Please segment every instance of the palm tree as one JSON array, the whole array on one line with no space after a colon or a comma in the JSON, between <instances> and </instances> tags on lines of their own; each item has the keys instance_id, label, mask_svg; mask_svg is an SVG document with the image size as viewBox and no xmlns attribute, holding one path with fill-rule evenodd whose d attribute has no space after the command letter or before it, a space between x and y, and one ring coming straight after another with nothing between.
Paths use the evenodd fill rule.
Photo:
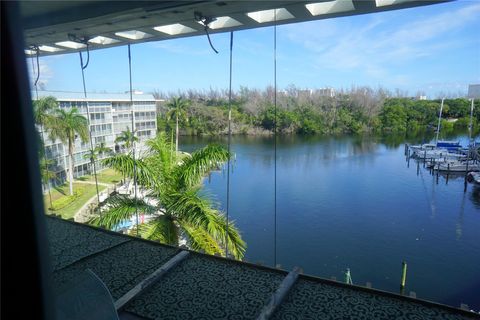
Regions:
<instances>
[{"instance_id":1,"label":"palm tree","mask_svg":"<svg viewBox=\"0 0 480 320\"><path fill-rule=\"evenodd\" d=\"M95 152L96 150L97 154L102 156L106 154L112 154L112 152L113 152L111 148L107 147L105 142L102 142L98 144L97 145L95 148Z\"/></svg>"},{"instance_id":2,"label":"palm tree","mask_svg":"<svg viewBox=\"0 0 480 320\"><path fill-rule=\"evenodd\" d=\"M133 147L133 142L138 142L138 137L135 136L135 132L130 131L129 127L127 125L127 129L126 131L122 131L120 135L115 139L115 143L122 142L123 142L125 146L129 151L131 147Z\"/></svg>"},{"instance_id":3,"label":"palm tree","mask_svg":"<svg viewBox=\"0 0 480 320\"><path fill-rule=\"evenodd\" d=\"M97 145L93 150L89 150L88 153L84 154L82 158L90 160L92 163L97 161L100 155L101 156L102 156L106 154L110 154L112 153L112 149L106 146L107 145L103 142L102 142L98 144Z\"/></svg>"},{"instance_id":4,"label":"palm tree","mask_svg":"<svg viewBox=\"0 0 480 320\"><path fill-rule=\"evenodd\" d=\"M40 169L44 168L45 169L42 173L42 177L47 177L51 176L48 170L48 161L44 158L46 153L45 146L44 134L44 130L48 128L50 121L52 118L52 112L58 107L58 103L56 99L53 96L43 97L33 102L33 112L35 125L36 124L40 126L39 152L40 160ZM52 200L50 188L48 187L48 183L49 179L42 179L43 184L48 190L50 202L50 206L52 206Z\"/></svg>"},{"instance_id":5,"label":"palm tree","mask_svg":"<svg viewBox=\"0 0 480 320\"><path fill-rule=\"evenodd\" d=\"M43 97L33 102L33 111L34 119L35 123L42 126L47 125L48 127L49 120L53 117L52 112L58 107L58 103L56 99L51 96Z\"/></svg>"},{"instance_id":6,"label":"palm tree","mask_svg":"<svg viewBox=\"0 0 480 320\"><path fill-rule=\"evenodd\" d=\"M130 151L131 148L133 148L133 144L134 142L138 142L138 137L135 136L135 132L130 131L129 127L127 125L127 129L126 131L122 131L120 135L115 139L115 143L122 142L123 142L126 148ZM125 174L124 176L123 183L126 183ZM128 190L130 186L130 182L128 182L127 188Z\"/></svg>"},{"instance_id":7,"label":"palm tree","mask_svg":"<svg viewBox=\"0 0 480 320\"><path fill-rule=\"evenodd\" d=\"M49 171L48 168L49 167L54 164L54 161L50 159L46 159L45 157L41 157L40 160L40 166L48 169L42 171L41 176L42 181L44 184L48 184L49 181L56 178L56 176L55 172Z\"/></svg>"},{"instance_id":8,"label":"palm tree","mask_svg":"<svg viewBox=\"0 0 480 320\"><path fill-rule=\"evenodd\" d=\"M171 149L164 133L160 133L157 137L146 142L149 150L146 156L136 160L137 181L140 186L148 192L148 196L143 199L133 199L127 195L116 195L108 198L106 208L102 215L92 219L90 223L112 229L120 223L133 217L137 211L144 214L152 214L154 218L139 228L140 235L148 239L178 246L180 238L186 239L188 245L191 249L204 251L210 254L218 254L225 255L225 247L228 246L229 255L238 259L242 258L246 249L246 245L232 221L227 221L224 215L213 207L209 198L200 194L202 178L212 170L229 159L230 155L224 148L218 145L210 145L193 153L188 157L179 158ZM132 152L128 154L119 154L104 160L104 164L130 177L134 174Z\"/></svg>"},{"instance_id":9,"label":"palm tree","mask_svg":"<svg viewBox=\"0 0 480 320\"><path fill-rule=\"evenodd\" d=\"M178 147L179 125L179 119L186 119L187 117L186 110L187 106L187 102L180 97L176 98L172 98L174 99L166 105L170 109L167 113L167 120L171 120L174 116L176 120L176 138L175 151L178 152Z\"/></svg>"},{"instance_id":10,"label":"palm tree","mask_svg":"<svg viewBox=\"0 0 480 320\"><path fill-rule=\"evenodd\" d=\"M68 173L69 179L70 195L73 195L73 180L74 158L73 156L74 152L74 144L78 134L78 136L82 142L88 142L88 121L84 116L80 114L77 108L73 108L67 111L61 109L57 109L54 115L55 115L50 121L50 139L53 140L57 139L61 140L63 144L68 144L68 151L70 159Z\"/></svg>"},{"instance_id":11,"label":"palm tree","mask_svg":"<svg viewBox=\"0 0 480 320\"><path fill-rule=\"evenodd\" d=\"M40 143L42 147L39 152L39 163L41 175L42 184L47 188L49 196L50 208L53 208L53 203L50 189L49 185L49 181L56 178L57 177L55 173L55 172L49 170L49 167L55 163L52 159L48 159L46 158L42 141L40 141ZM43 168L44 170L41 169Z\"/></svg>"}]
</instances>

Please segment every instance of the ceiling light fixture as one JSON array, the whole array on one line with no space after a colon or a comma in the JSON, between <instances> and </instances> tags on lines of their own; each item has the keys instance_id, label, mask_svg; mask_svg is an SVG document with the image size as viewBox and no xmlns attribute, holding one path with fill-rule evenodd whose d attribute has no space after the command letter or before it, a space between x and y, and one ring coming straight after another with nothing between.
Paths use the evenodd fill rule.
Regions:
<instances>
[{"instance_id":1,"label":"ceiling light fixture","mask_svg":"<svg viewBox=\"0 0 480 320\"><path fill-rule=\"evenodd\" d=\"M277 9L264 10L260 11L252 12L247 13L247 17L248 16L259 23L272 22L276 20L276 21L289 19L295 18L289 11L284 8L279 8Z\"/></svg>"},{"instance_id":2,"label":"ceiling light fixture","mask_svg":"<svg viewBox=\"0 0 480 320\"><path fill-rule=\"evenodd\" d=\"M354 11L355 9L352 0L336 0L330 1L315 3L307 4L305 6L310 13L314 16L337 13L342 12Z\"/></svg>"},{"instance_id":3,"label":"ceiling light fixture","mask_svg":"<svg viewBox=\"0 0 480 320\"><path fill-rule=\"evenodd\" d=\"M189 33L197 31L197 30L181 24L180 23L177 23L173 24L154 27L153 29L157 31L171 35L175 35Z\"/></svg>"}]
</instances>

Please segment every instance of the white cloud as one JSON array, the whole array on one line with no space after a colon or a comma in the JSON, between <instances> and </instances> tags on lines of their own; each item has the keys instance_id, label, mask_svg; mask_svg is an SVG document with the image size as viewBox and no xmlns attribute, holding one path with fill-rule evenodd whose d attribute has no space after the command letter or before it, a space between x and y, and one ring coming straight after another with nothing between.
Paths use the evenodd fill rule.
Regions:
<instances>
[{"instance_id":1,"label":"white cloud","mask_svg":"<svg viewBox=\"0 0 480 320\"><path fill-rule=\"evenodd\" d=\"M204 47L198 48L200 47L194 47L190 46L182 45L177 42L177 43L169 41L158 41L160 42L155 42L151 44L152 47L164 50L171 53L178 54L186 54L198 56L201 55L206 55L211 53L211 50L207 42Z\"/></svg>"},{"instance_id":2,"label":"white cloud","mask_svg":"<svg viewBox=\"0 0 480 320\"><path fill-rule=\"evenodd\" d=\"M38 76L38 81L37 84L38 88L46 87L50 79L52 79L54 75L53 70L49 66L45 59L39 58L39 67L38 69L36 57L32 58L27 58L27 64L30 81L30 83L33 90L33 88ZM40 78L38 75L38 70L40 74ZM33 60L33 65L31 64Z\"/></svg>"},{"instance_id":3,"label":"white cloud","mask_svg":"<svg viewBox=\"0 0 480 320\"><path fill-rule=\"evenodd\" d=\"M370 20L363 26L354 25L349 19L333 19L289 26L285 26L286 36L290 41L301 45L311 53L311 59L314 63L314 67L321 69L326 68L341 71L359 71L370 77L378 79L387 79L394 84L401 85L408 82L408 75L389 75L390 66L402 66L407 62L428 57L437 54L443 50L459 47L465 44L465 39L453 39L446 36L452 35L459 30L476 21L480 15L480 2L463 2L461 7L451 11L429 16L415 15L413 19L404 13L396 16L390 13L390 17L387 21L385 16L370 16Z\"/></svg>"}]
</instances>

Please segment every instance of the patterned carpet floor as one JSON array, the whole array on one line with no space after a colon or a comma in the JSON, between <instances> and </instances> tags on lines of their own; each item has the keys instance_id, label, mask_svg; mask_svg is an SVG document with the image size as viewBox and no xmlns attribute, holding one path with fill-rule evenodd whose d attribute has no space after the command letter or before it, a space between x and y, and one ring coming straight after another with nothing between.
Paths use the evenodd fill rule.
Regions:
<instances>
[{"instance_id":1,"label":"patterned carpet floor","mask_svg":"<svg viewBox=\"0 0 480 320\"><path fill-rule=\"evenodd\" d=\"M191 252L188 257L145 291L126 304L119 318L132 319L256 319L264 306L289 272ZM181 251L181 249L163 245L55 218L47 217L47 223L53 273L54 288L60 291L67 286L82 271L90 269L105 283L115 301ZM329 280L300 275L283 302L273 315L273 319L479 319L475 314L450 307L356 286L351 286Z\"/></svg>"}]
</instances>

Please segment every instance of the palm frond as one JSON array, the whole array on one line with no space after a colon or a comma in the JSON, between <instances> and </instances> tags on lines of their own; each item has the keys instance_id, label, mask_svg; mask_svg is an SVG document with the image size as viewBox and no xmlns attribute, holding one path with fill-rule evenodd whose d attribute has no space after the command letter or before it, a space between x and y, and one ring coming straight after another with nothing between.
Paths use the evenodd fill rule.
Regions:
<instances>
[{"instance_id":1,"label":"palm frond","mask_svg":"<svg viewBox=\"0 0 480 320\"><path fill-rule=\"evenodd\" d=\"M131 131L129 127L127 125L127 130L121 132L121 133L115 140L116 143L121 142L123 142L127 148L130 148L132 146L133 142L137 142L139 140L138 137L135 136L135 131Z\"/></svg>"},{"instance_id":2,"label":"palm frond","mask_svg":"<svg viewBox=\"0 0 480 320\"><path fill-rule=\"evenodd\" d=\"M194 186L200 183L202 178L208 174L211 171L219 168L229 159L230 155L228 151L222 146L215 144L211 144L195 152L189 157L184 158L182 163L177 167L175 168L175 172L178 179L179 187L184 188Z\"/></svg>"},{"instance_id":3,"label":"palm frond","mask_svg":"<svg viewBox=\"0 0 480 320\"><path fill-rule=\"evenodd\" d=\"M152 187L156 185L156 178L153 173L149 166L145 163L143 159L133 159L131 151L129 154L118 154L106 159L101 160L102 164L111 168L117 171L130 178L134 178L134 166L136 166L137 183L144 186L148 187Z\"/></svg>"},{"instance_id":4,"label":"palm frond","mask_svg":"<svg viewBox=\"0 0 480 320\"><path fill-rule=\"evenodd\" d=\"M228 239L226 240L228 244L228 253L235 258L240 260L244 257L246 250L246 244L244 240L243 240L239 231L236 227L234 221L230 220L228 224L228 233L227 232L226 223L226 219L224 215L217 216L218 220L213 223L209 224L209 232L213 233L218 232L216 236L222 239L226 239L227 235L228 234Z\"/></svg>"},{"instance_id":5,"label":"palm frond","mask_svg":"<svg viewBox=\"0 0 480 320\"><path fill-rule=\"evenodd\" d=\"M98 155L95 150L88 150L87 153L86 152L83 156L83 160L84 159L92 161L97 160L98 156Z\"/></svg>"},{"instance_id":6,"label":"palm frond","mask_svg":"<svg viewBox=\"0 0 480 320\"><path fill-rule=\"evenodd\" d=\"M184 192L177 192L171 191L167 193L166 198L162 202L168 212L176 217L180 221L196 227L201 228L209 233L209 234L219 245L224 247L227 235L226 219L220 211L214 209L210 200L199 196L198 192L199 188L191 188ZM228 241L229 253L237 259L241 259L245 253L246 245L242 239L239 232L232 221L230 221L228 231Z\"/></svg>"},{"instance_id":7,"label":"palm frond","mask_svg":"<svg viewBox=\"0 0 480 320\"><path fill-rule=\"evenodd\" d=\"M97 216L93 218L88 222L91 224L104 227L108 229L112 229L116 226L134 216L136 213L153 214L158 211L157 207L151 205L140 199L134 199L124 195L117 195L109 197L106 201L106 207L109 208Z\"/></svg>"},{"instance_id":8,"label":"palm frond","mask_svg":"<svg viewBox=\"0 0 480 320\"><path fill-rule=\"evenodd\" d=\"M48 125L49 120L52 116L52 111L59 106L58 105L57 99L51 96L46 96L48 97L43 97L33 102L33 108L34 120L36 124L44 125Z\"/></svg>"},{"instance_id":9,"label":"palm frond","mask_svg":"<svg viewBox=\"0 0 480 320\"><path fill-rule=\"evenodd\" d=\"M148 164L153 168L155 173L162 174L164 177L169 175L171 171L172 167L176 162L177 157L175 153L172 149L170 142L166 138L165 133L158 133L154 139L147 140L146 144L149 148L147 159Z\"/></svg>"},{"instance_id":10,"label":"palm frond","mask_svg":"<svg viewBox=\"0 0 480 320\"><path fill-rule=\"evenodd\" d=\"M199 251L204 251L205 253L213 255L218 254L224 255L224 252L216 239L215 239L204 229L200 227L192 225L185 221L180 220L179 223L182 229L185 233L187 237L187 242L189 247L194 250Z\"/></svg>"},{"instance_id":11,"label":"palm frond","mask_svg":"<svg viewBox=\"0 0 480 320\"><path fill-rule=\"evenodd\" d=\"M140 226L140 233L142 237L151 240L172 245L178 245L179 235L179 230L171 216L167 215L160 215L148 223L147 223Z\"/></svg>"},{"instance_id":12,"label":"palm frond","mask_svg":"<svg viewBox=\"0 0 480 320\"><path fill-rule=\"evenodd\" d=\"M57 109L56 108L54 113L48 120L47 126L49 130L49 136L52 141L58 138L60 140L64 143L67 143L69 140L73 142L75 139L75 134L77 134L83 142L87 142L89 138L88 130L88 120L84 116L80 114L77 108L73 108L69 110Z\"/></svg>"},{"instance_id":13,"label":"palm frond","mask_svg":"<svg viewBox=\"0 0 480 320\"><path fill-rule=\"evenodd\" d=\"M182 99L182 97L174 97L167 105L167 106L170 110L166 113L167 118L167 122L173 119L178 117L179 121L181 119L186 119L187 116L186 109L188 107L188 103L187 101Z\"/></svg>"}]
</instances>

